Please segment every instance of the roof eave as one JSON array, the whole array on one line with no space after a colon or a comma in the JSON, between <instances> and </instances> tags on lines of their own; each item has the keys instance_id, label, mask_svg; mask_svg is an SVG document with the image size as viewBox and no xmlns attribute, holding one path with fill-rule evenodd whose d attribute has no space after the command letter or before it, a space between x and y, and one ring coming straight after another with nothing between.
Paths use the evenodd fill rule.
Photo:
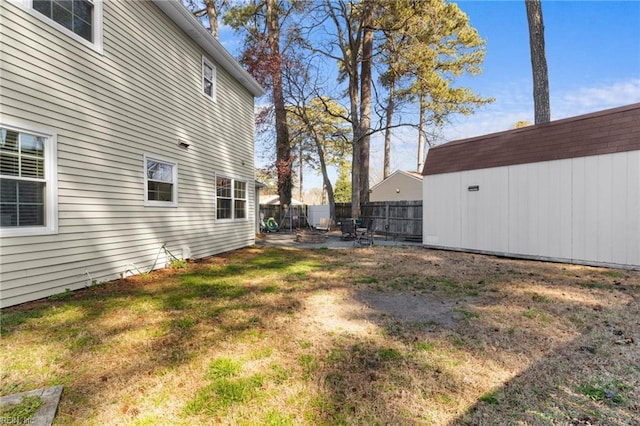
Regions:
<instances>
[{"instance_id":1,"label":"roof eave","mask_svg":"<svg viewBox=\"0 0 640 426\"><path fill-rule=\"evenodd\" d=\"M234 77L238 81L255 97L259 97L265 94L264 90L249 73L245 71L231 54L222 46L220 42L211 35L178 0L152 0L159 8L222 67Z\"/></svg>"}]
</instances>

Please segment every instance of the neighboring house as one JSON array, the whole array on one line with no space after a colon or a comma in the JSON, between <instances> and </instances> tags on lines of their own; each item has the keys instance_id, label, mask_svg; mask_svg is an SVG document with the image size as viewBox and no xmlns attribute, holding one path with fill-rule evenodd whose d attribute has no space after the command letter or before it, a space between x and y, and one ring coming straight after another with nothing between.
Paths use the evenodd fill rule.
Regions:
<instances>
[{"instance_id":1,"label":"neighboring house","mask_svg":"<svg viewBox=\"0 0 640 426\"><path fill-rule=\"evenodd\" d=\"M385 179L372 187L370 188L369 201L373 202L384 201L405 201L422 200L423 195L422 185L423 177L420 173L400 170L393 173Z\"/></svg>"},{"instance_id":2,"label":"neighboring house","mask_svg":"<svg viewBox=\"0 0 640 426\"><path fill-rule=\"evenodd\" d=\"M614 109L441 145L429 150L424 171L424 219L423 241L426 246L520 257L619 267L640 268L640 103Z\"/></svg>"},{"instance_id":3,"label":"neighboring house","mask_svg":"<svg viewBox=\"0 0 640 426\"><path fill-rule=\"evenodd\" d=\"M92 1L0 0L0 157L1 161L0 306L5 307L166 265L172 258L198 258L250 245L255 243L254 98L263 94L263 90L177 0L131 1Z\"/></svg>"},{"instance_id":4,"label":"neighboring house","mask_svg":"<svg viewBox=\"0 0 640 426\"><path fill-rule=\"evenodd\" d=\"M278 195L262 195L261 193L260 197L259 202L262 205L280 205L280 200ZM291 201L291 205L302 206L304 203L296 199L292 198Z\"/></svg>"}]
</instances>

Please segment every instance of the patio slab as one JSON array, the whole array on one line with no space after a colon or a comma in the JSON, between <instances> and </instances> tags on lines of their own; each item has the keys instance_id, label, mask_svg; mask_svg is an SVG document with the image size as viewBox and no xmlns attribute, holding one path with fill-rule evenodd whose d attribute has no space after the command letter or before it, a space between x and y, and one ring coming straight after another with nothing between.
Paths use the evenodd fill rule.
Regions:
<instances>
[{"instance_id":1,"label":"patio slab","mask_svg":"<svg viewBox=\"0 0 640 426\"><path fill-rule=\"evenodd\" d=\"M14 394L2 397L0 397L0 406L5 405L13 405L21 402L23 398L31 396L37 396L43 399L44 403L36 412L31 420L27 423L25 419L0 418L0 422L5 424L28 424L34 426L50 426L55 416L61 395L63 390L63 386L54 386L52 387L42 388L31 391Z\"/></svg>"},{"instance_id":2,"label":"patio slab","mask_svg":"<svg viewBox=\"0 0 640 426\"><path fill-rule=\"evenodd\" d=\"M284 247L305 248L318 248L343 249L354 248L354 239L342 240L340 231L332 231L327 233L327 237L324 241L318 242L300 242L296 241L296 233L280 232L266 233L261 236L256 238L256 246ZM374 245L387 246L422 246L422 242L408 241L401 239L395 239L391 236L375 235L374 240Z\"/></svg>"}]
</instances>

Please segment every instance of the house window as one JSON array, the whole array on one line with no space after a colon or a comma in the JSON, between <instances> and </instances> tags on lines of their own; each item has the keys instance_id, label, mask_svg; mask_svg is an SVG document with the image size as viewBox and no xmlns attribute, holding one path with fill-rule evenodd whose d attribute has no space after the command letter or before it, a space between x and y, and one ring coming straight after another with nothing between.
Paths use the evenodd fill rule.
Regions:
<instances>
[{"instance_id":1,"label":"house window","mask_svg":"<svg viewBox=\"0 0 640 426\"><path fill-rule=\"evenodd\" d=\"M93 43L93 2L86 0L33 0L33 9L37 11L88 41Z\"/></svg>"},{"instance_id":2,"label":"house window","mask_svg":"<svg viewBox=\"0 0 640 426\"><path fill-rule=\"evenodd\" d=\"M220 220L223 219L247 219L247 182L224 177L216 177L216 218Z\"/></svg>"},{"instance_id":3,"label":"house window","mask_svg":"<svg viewBox=\"0 0 640 426\"><path fill-rule=\"evenodd\" d=\"M9 0L26 10L34 16L38 18L84 44L99 52L102 52L102 0Z\"/></svg>"},{"instance_id":4,"label":"house window","mask_svg":"<svg viewBox=\"0 0 640 426\"><path fill-rule=\"evenodd\" d=\"M216 100L216 69L213 64L203 57L202 60L202 76L203 94L215 102Z\"/></svg>"},{"instance_id":5,"label":"house window","mask_svg":"<svg viewBox=\"0 0 640 426\"><path fill-rule=\"evenodd\" d=\"M174 207L178 205L177 200L177 163L153 157L144 156L145 173L145 206L163 206Z\"/></svg>"},{"instance_id":6,"label":"house window","mask_svg":"<svg viewBox=\"0 0 640 426\"><path fill-rule=\"evenodd\" d=\"M2 236L19 236L49 234L57 232L57 202L55 145L56 141L55 135L0 125L0 228Z\"/></svg>"},{"instance_id":7,"label":"house window","mask_svg":"<svg viewBox=\"0 0 640 426\"><path fill-rule=\"evenodd\" d=\"M246 182L238 181L234 181L234 218L239 219L246 219L247 193L246 186Z\"/></svg>"}]
</instances>

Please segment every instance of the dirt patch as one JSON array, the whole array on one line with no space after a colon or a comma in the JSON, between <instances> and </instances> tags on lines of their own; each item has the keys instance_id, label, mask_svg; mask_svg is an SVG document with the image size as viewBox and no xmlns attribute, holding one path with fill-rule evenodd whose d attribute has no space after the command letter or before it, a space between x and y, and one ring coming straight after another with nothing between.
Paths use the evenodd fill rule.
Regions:
<instances>
[{"instance_id":1,"label":"dirt patch","mask_svg":"<svg viewBox=\"0 0 640 426\"><path fill-rule=\"evenodd\" d=\"M414 292L395 292L365 291L356 295L356 298L373 311L373 315L382 316L390 316L407 323L431 325L439 325L447 327L453 327L460 316L455 313L456 302L427 296Z\"/></svg>"},{"instance_id":2,"label":"dirt patch","mask_svg":"<svg viewBox=\"0 0 640 426\"><path fill-rule=\"evenodd\" d=\"M364 336L371 334L373 332L371 322L366 319L374 313L364 305L353 300L344 292L337 291L332 293L326 293L324 292L312 295L306 299L305 308L305 312L303 325L312 329L326 333L347 333Z\"/></svg>"}]
</instances>

